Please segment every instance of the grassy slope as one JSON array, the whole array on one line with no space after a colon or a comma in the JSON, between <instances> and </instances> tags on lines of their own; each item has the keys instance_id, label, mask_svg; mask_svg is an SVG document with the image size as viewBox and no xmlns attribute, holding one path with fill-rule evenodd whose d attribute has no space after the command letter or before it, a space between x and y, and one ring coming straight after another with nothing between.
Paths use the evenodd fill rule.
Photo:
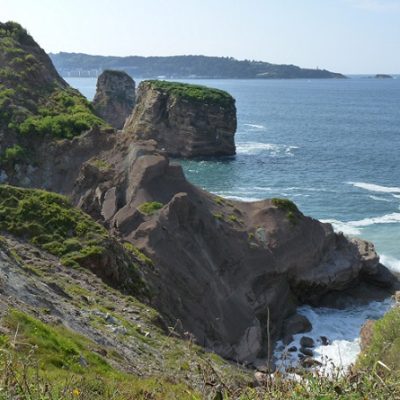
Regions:
<instances>
[{"instance_id":1,"label":"grassy slope","mask_svg":"<svg viewBox=\"0 0 400 400\"><path fill-rule=\"evenodd\" d=\"M69 87L57 73L48 57L27 32L17 23L10 22L0 24L0 128L24 135L37 135L71 139L94 126L101 126L105 123L93 114L91 106L87 100L77 91Z\"/></svg>"}]
</instances>

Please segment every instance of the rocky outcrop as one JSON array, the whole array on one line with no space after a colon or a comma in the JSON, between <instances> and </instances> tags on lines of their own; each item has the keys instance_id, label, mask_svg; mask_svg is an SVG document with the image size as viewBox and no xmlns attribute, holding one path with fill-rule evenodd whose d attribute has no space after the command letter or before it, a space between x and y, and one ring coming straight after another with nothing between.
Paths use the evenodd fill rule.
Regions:
<instances>
[{"instance_id":1,"label":"rocky outcrop","mask_svg":"<svg viewBox=\"0 0 400 400\"><path fill-rule=\"evenodd\" d=\"M234 135L237 127L235 101L228 93L218 90L195 85L160 81L145 81L140 84L138 90L137 104L133 113L126 122L124 129L134 140L142 140L155 139L158 148L166 151L172 157L198 157L231 155L235 154Z\"/></svg>"},{"instance_id":2,"label":"rocky outcrop","mask_svg":"<svg viewBox=\"0 0 400 400\"><path fill-rule=\"evenodd\" d=\"M124 125L126 118L131 114L135 104L135 82L128 74L122 71L106 70L98 77L96 93L93 102L93 106L96 113L113 127L120 130Z\"/></svg>"},{"instance_id":3,"label":"rocky outcrop","mask_svg":"<svg viewBox=\"0 0 400 400\"><path fill-rule=\"evenodd\" d=\"M154 261L154 268L147 277L153 288L155 303L178 332L190 331L200 344L228 358L248 363L270 356L274 340L288 333L290 325L296 325L292 333L309 329L306 322L292 318L299 303L318 303L319 299L329 294L339 298L341 292L356 287L362 282L369 285L371 294L376 281L380 287L382 278L388 271L381 265L373 247L370 243L335 234L331 226L303 216L291 202L276 199L247 203L224 200L199 189L187 182L180 166L169 162L165 154L154 150L155 142L131 143L129 135L122 135L120 144L106 156L114 166L114 173L111 179L99 175L96 185L92 169L83 167L74 190L74 201L97 218L102 218L113 233L136 246Z\"/></svg>"}]
</instances>

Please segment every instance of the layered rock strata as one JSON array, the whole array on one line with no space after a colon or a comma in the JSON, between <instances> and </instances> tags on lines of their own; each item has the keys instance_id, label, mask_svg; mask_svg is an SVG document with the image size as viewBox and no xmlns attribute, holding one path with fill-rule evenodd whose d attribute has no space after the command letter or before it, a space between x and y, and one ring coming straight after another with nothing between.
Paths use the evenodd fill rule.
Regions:
<instances>
[{"instance_id":1,"label":"layered rock strata","mask_svg":"<svg viewBox=\"0 0 400 400\"><path fill-rule=\"evenodd\" d=\"M153 81L145 81L139 84L136 108L125 124L124 130L131 136L132 140L147 140L152 139L156 141L158 149L166 151L168 155L175 157L183 157L187 158L215 156L227 156L235 154L234 134L237 126L235 100L227 93L220 90L207 88L202 86L184 84L175 82Z\"/></svg>"}]
</instances>

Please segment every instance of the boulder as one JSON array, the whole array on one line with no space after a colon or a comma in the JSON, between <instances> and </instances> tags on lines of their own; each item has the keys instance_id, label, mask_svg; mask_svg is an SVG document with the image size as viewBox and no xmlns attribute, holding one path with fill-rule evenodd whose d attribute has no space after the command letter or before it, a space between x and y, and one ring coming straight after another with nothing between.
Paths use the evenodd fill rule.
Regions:
<instances>
[{"instance_id":1,"label":"boulder","mask_svg":"<svg viewBox=\"0 0 400 400\"><path fill-rule=\"evenodd\" d=\"M310 348L305 347L301 347L299 351L304 355L306 356L313 357L314 353L313 352Z\"/></svg>"},{"instance_id":2,"label":"boulder","mask_svg":"<svg viewBox=\"0 0 400 400\"><path fill-rule=\"evenodd\" d=\"M285 345L289 343L293 340L293 335L307 332L311 331L312 327L311 322L304 316L299 314L295 314L284 320L282 334Z\"/></svg>"},{"instance_id":3,"label":"boulder","mask_svg":"<svg viewBox=\"0 0 400 400\"><path fill-rule=\"evenodd\" d=\"M145 81L139 84L137 102L134 111L125 124L124 131L128 133L133 140L142 140L155 139L158 148L166 151L170 156L189 158L193 157L224 156L235 155L234 135L237 127L235 100L226 92L201 86L173 82L155 81Z\"/></svg>"},{"instance_id":4,"label":"boulder","mask_svg":"<svg viewBox=\"0 0 400 400\"><path fill-rule=\"evenodd\" d=\"M313 348L315 345L315 343L313 339L309 337L305 336L303 336L300 340L300 345L304 348Z\"/></svg>"},{"instance_id":5,"label":"boulder","mask_svg":"<svg viewBox=\"0 0 400 400\"><path fill-rule=\"evenodd\" d=\"M135 82L128 74L122 71L105 70L98 78L97 83L97 90L93 102L93 106L96 113L113 127L117 129L122 129L127 117L131 114L135 104Z\"/></svg>"}]
</instances>

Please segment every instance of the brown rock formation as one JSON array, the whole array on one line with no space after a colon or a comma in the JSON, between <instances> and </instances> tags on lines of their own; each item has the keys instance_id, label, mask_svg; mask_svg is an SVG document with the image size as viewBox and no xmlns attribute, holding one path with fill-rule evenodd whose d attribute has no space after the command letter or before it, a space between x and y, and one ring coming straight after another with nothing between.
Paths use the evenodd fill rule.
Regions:
<instances>
[{"instance_id":1,"label":"brown rock formation","mask_svg":"<svg viewBox=\"0 0 400 400\"><path fill-rule=\"evenodd\" d=\"M142 140L155 139L158 148L166 151L170 156L179 157L194 157L231 155L235 154L234 134L236 130L236 111L234 99L225 92L200 86L181 84L173 82L153 81L146 81L139 84L137 102L133 113L126 122L124 129L134 140Z\"/></svg>"},{"instance_id":2,"label":"brown rock formation","mask_svg":"<svg viewBox=\"0 0 400 400\"><path fill-rule=\"evenodd\" d=\"M135 104L135 82L127 73L120 71L106 70L98 77L96 93L93 102L93 106L97 114L115 128L120 129L124 126L126 118L131 114Z\"/></svg>"},{"instance_id":3,"label":"brown rock formation","mask_svg":"<svg viewBox=\"0 0 400 400\"><path fill-rule=\"evenodd\" d=\"M285 333L283 327L288 325L297 304L304 302L316 303L323 295L332 294L337 297L340 292L356 286L368 275L368 282L374 285L374 276L379 286L382 273L378 258L371 243L356 239L350 240L334 233L331 226L306 217L297 211L292 219L282 204L269 200L250 203L235 202L221 199L199 189L187 182L180 166L170 163L165 154L154 151L154 143L131 143L129 136L121 137L119 144L105 156L115 169L111 179L94 173L93 168L83 167L74 190L74 201L97 218L103 218L107 226L118 236L133 243L154 260L155 269L148 272L148 279L152 284L156 306L168 317L177 330L186 330L193 333L199 343L227 357L244 362L251 362L260 357L267 357L274 340ZM143 204L151 202L162 203L149 214L140 211ZM268 320L271 340L268 346Z\"/></svg>"}]
</instances>

